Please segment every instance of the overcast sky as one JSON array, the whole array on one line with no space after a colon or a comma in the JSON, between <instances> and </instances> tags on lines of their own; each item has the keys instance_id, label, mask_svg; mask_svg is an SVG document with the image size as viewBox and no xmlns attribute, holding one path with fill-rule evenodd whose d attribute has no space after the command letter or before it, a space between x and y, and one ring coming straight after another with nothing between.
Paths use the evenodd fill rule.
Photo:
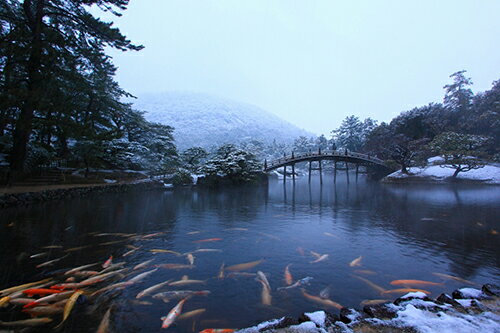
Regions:
<instances>
[{"instance_id":1,"label":"overcast sky","mask_svg":"<svg viewBox=\"0 0 500 333\"><path fill-rule=\"evenodd\" d=\"M465 68L473 79L475 92L490 89L492 81L500 79L500 0L495 0L345 1L241 0L131 0L129 8L115 23L134 42L146 46L141 52L111 52L119 69L117 78L123 88L134 94L167 91L190 91L207 93L257 105L309 131L326 134L339 125L342 119L351 114L386 121L403 111L432 102L442 102L444 84L450 83L449 74Z\"/></svg>"}]
</instances>

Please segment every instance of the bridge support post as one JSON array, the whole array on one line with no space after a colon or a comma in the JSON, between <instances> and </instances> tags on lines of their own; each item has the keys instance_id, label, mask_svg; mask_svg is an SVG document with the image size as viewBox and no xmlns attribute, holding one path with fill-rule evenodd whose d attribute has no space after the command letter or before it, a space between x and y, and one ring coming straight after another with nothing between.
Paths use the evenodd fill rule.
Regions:
<instances>
[{"instance_id":1,"label":"bridge support post","mask_svg":"<svg viewBox=\"0 0 500 333\"><path fill-rule=\"evenodd\" d=\"M320 180L320 184L322 184L323 183L322 178L322 161L320 160L317 162L319 163L319 167L318 170L319 168Z\"/></svg>"},{"instance_id":2,"label":"bridge support post","mask_svg":"<svg viewBox=\"0 0 500 333\"><path fill-rule=\"evenodd\" d=\"M309 161L309 169L308 180L310 184L311 181L311 175L312 165L312 161Z\"/></svg>"},{"instance_id":3,"label":"bridge support post","mask_svg":"<svg viewBox=\"0 0 500 333\"><path fill-rule=\"evenodd\" d=\"M284 168L283 171L283 181L286 182L286 173L287 169L286 165L282 168Z\"/></svg>"},{"instance_id":4,"label":"bridge support post","mask_svg":"<svg viewBox=\"0 0 500 333\"><path fill-rule=\"evenodd\" d=\"M291 165L292 169L292 179L295 184L295 163L294 163Z\"/></svg>"},{"instance_id":5,"label":"bridge support post","mask_svg":"<svg viewBox=\"0 0 500 333\"><path fill-rule=\"evenodd\" d=\"M337 172L337 161L334 161L334 184L336 184Z\"/></svg>"},{"instance_id":6,"label":"bridge support post","mask_svg":"<svg viewBox=\"0 0 500 333\"><path fill-rule=\"evenodd\" d=\"M347 183L349 184L350 180L349 182L349 174L348 163L346 160L345 164L346 172Z\"/></svg>"},{"instance_id":7,"label":"bridge support post","mask_svg":"<svg viewBox=\"0 0 500 333\"><path fill-rule=\"evenodd\" d=\"M358 181L359 168L359 164L356 164L356 184Z\"/></svg>"}]
</instances>

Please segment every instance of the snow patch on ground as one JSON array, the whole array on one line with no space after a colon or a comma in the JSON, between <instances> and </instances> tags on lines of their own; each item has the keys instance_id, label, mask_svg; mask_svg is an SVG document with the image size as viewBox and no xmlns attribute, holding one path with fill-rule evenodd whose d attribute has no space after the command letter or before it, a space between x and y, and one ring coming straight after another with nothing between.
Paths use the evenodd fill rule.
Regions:
<instances>
[{"instance_id":1,"label":"snow patch on ground","mask_svg":"<svg viewBox=\"0 0 500 333\"><path fill-rule=\"evenodd\" d=\"M399 170L387 176L386 179L403 179L411 177L414 178L428 178L435 181L442 181L452 176L455 169L439 165L429 165L423 168L417 167L412 167L408 169L409 175L403 173ZM483 168L471 170L466 172L460 172L457 177L458 179L463 180L479 181L490 184L500 184L500 166L491 164L483 167Z\"/></svg>"},{"instance_id":2,"label":"snow patch on ground","mask_svg":"<svg viewBox=\"0 0 500 333\"><path fill-rule=\"evenodd\" d=\"M325 324L326 316L325 312L323 311L315 311L317 312L305 313L305 314L309 319L317 325L319 326L323 326Z\"/></svg>"},{"instance_id":3,"label":"snow patch on ground","mask_svg":"<svg viewBox=\"0 0 500 333\"><path fill-rule=\"evenodd\" d=\"M414 298L425 298L426 296L426 294L422 292L410 292L400 297L401 299Z\"/></svg>"},{"instance_id":4,"label":"snow patch on ground","mask_svg":"<svg viewBox=\"0 0 500 333\"><path fill-rule=\"evenodd\" d=\"M425 333L438 332L442 333L471 332L500 332L500 316L488 312L473 316L456 312L451 315L444 312L439 312L435 313L421 310L411 304L407 304L405 308L398 312L398 316L390 322L398 327L414 327L420 332Z\"/></svg>"},{"instance_id":5,"label":"snow patch on ground","mask_svg":"<svg viewBox=\"0 0 500 333\"><path fill-rule=\"evenodd\" d=\"M469 298L473 298L478 299L483 297L484 296L482 291L478 289L472 288L463 288L459 289L459 291L464 297Z\"/></svg>"}]
</instances>

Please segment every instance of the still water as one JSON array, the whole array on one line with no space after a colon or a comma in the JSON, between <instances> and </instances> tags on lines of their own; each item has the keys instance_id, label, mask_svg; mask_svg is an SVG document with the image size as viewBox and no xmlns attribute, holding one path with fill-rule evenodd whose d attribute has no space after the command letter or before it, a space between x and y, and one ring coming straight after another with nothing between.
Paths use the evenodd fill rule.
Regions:
<instances>
[{"instance_id":1,"label":"still water","mask_svg":"<svg viewBox=\"0 0 500 333\"><path fill-rule=\"evenodd\" d=\"M500 282L500 188L493 186L396 186L365 182L333 183L327 178L322 186L314 178L311 185L301 178L294 187L291 182L273 181L266 187L245 187L215 190L189 189L109 194L2 210L0 219L0 289L39 279L58 271L98 261L103 262L112 254L115 262L125 261L130 268L147 260L154 259L145 269L135 271L130 277L161 264L189 264L186 255L180 256L170 253L152 253L153 249L172 250L183 254L194 253L194 267L176 270L160 268L140 282L120 290L112 290L97 297L88 297L76 307L64 327L65 332L94 332L107 309L112 305L111 326L118 332L160 332L161 320L179 300L167 303L147 296L136 301L136 295L145 288L169 279L179 280L185 275L205 283L160 289L156 292L182 289L211 291L208 296L194 296L185 303L183 312L202 308L207 310L198 316L177 322L166 330L173 332L188 332L211 328L239 328L251 326L262 321L287 315L298 316L301 312L322 309L322 305L305 298L300 287L283 291L276 289L285 286L284 271L287 264L294 281L310 276L314 278L304 288L309 295L317 296L325 287L330 287L330 299L344 306L360 308L360 301L374 299L394 299L402 293L381 293L357 275L387 290L405 287L390 285L391 280L414 279L436 282L440 285L416 286L431 292L431 298L466 285L457 281L440 277L432 273L448 274L479 284ZM231 276L227 270L224 279L217 278L222 264L227 266L261 260L260 264L242 272L253 273L260 271L266 274L271 287L272 305L263 305L261 298L262 285L249 274ZM0 310L0 320L5 321L28 318L13 307ZM37 264L66 255L64 259L48 267L36 268ZM49 257L30 259L30 255L47 251ZM198 249L220 249L220 252L193 252ZM140 248L126 258L121 257L133 247ZM351 261L361 256L359 266L350 266ZM144 239L140 236L158 232L164 233ZM123 233L137 236L105 235L101 233ZM54 249L42 249L50 245L62 246ZM321 261L313 263L321 255L325 255ZM339 312L334 308L324 308L332 312Z\"/></svg>"}]
</instances>

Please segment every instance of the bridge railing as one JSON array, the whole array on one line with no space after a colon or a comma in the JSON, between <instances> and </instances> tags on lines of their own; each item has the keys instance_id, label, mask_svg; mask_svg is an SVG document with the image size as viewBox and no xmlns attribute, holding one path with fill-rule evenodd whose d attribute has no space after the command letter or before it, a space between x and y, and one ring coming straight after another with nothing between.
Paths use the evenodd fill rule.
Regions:
<instances>
[{"instance_id":1,"label":"bridge railing","mask_svg":"<svg viewBox=\"0 0 500 333\"><path fill-rule=\"evenodd\" d=\"M337 150L335 151L331 150L322 151L301 153L286 156L274 160L267 164L267 169L269 169L282 164L287 163L293 162L295 160L299 160L310 157L320 157L333 156L352 157L362 159L374 163L383 165L384 161L375 157L365 154L353 152Z\"/></svg>"}]
</instances>

